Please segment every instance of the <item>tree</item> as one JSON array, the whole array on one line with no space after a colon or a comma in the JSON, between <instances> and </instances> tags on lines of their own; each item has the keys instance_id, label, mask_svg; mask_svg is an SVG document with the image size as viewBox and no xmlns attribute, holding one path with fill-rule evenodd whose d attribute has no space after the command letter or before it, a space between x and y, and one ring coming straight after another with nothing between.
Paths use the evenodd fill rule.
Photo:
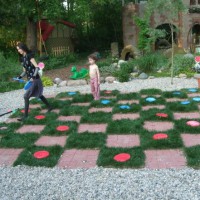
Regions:
<instances>
[{"instance_id":1,"label":"tree","mask_svg":"<svg viewBox=\"0 0 200 200\"><path fill-rule=\"evenodd\" d=\"M42 19L40 17L44 16L48 18L48 20L59 19L64 15L65 11L64 5L63 4L64 0L47 0L49 1L43 0L15 0L14 4L12 0L0 0L1 7L0 8L0 17L1 15L0 24L0 31L1 31L6 28L7 31L14 29L16 33L17 32L23 33L24 29L26 29L26 42L29 48L36 50L37 48L37 22Z\"/></svg>"},{"instance_id":2,"label":"tree","mask_svg":"<svg viewBox=\"0 0 200 200\"><path fill-rule=\"evenodd\" d=\"M178 16L180 12L184 12L185 11L185 7L182 1L183 0L149 0L147 4L146 15L150 22L150 18L155 12L161 14L165 14L165 16L169 22L170 25L172 38L171 37L172 42L172 46L171 63L171 84L173 84L174 66L174 46L173 42L174 40L173 35L174 29L173 25L174 21L178 19Z\"/></svg>"}]
</instances>

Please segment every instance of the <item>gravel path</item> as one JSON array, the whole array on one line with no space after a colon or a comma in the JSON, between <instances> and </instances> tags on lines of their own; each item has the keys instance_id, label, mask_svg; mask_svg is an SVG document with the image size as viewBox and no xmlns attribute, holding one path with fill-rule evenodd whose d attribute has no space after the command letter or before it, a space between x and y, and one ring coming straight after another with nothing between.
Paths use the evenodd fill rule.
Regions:
<instances>
[{"instance_id":1,"label":"gravel path","mask_svg":"<svg viewBox=\"0 0 200 200\"><path fill-rule=\"evenodd\" d=\"M85 200L136 200L191 200L200 200L200 184L199 180L200 176L200 171L186 168L180 170L174 169L153 170L145 169L138 170L134 169L110 169L104 168L82 169L74 169L74 170L54 168L53 169L36 167L26 167L22 166L14 167L1 167L0 168L0 200ZM133 92L149 88L158 88L164 91L178 90L182 88L197 88L197 81L194 79L178 79L174 78L174 83L172 86L169 78L156 78L158 79L136 80L126 83L101 84L101 90L112 90L116 89L120 91L129 92ZM9 92L0 94L0 113L4 112L10 109L14 109L23 107L23 90L19 90L17 91ZM80 91L83 93L91 92L89 86L79 86L77 87L65 87L59 88L53 87L45 88L45 95L57 94L66 91ZM9 115L0 118L0 121L5 121Z\"/></svg>"}]
</instances>

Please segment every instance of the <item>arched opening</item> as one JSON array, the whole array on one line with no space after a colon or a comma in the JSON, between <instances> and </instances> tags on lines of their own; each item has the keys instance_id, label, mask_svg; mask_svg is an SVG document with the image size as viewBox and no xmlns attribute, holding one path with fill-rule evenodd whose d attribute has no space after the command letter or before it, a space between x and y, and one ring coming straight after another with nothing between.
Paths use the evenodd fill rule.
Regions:
<instances>
[{"instance_id":1,"label":"arched opening","mask_svg":"<svg viewBox=\"0 0 200 200\"><path fill-rule=\"evenodd\" d=\"M199 23L195 23L191 28L189 31L188 36L188 43L189 45L187 46L190 46L190 51L193 52L193 53L198 51L199 53L200 45L200 25Z\"/></svg>"},{"instance_id":2,"label":"arched opening","mask_svg":"<svg viewBox=\"0 0 200 200\"><path fill-rule=\"evenodd\" d=\"M162 24L156 27L156 29L163 30L164 30L166 34L164 38L158 38L155 43L155 48L156 50L165 49L171 48L172 44L172 37L171 24L167 23L166 24ZM176 26L173 25L173 41L176 45L177 43L177 39Z\"/></svg>"}]
</instances>

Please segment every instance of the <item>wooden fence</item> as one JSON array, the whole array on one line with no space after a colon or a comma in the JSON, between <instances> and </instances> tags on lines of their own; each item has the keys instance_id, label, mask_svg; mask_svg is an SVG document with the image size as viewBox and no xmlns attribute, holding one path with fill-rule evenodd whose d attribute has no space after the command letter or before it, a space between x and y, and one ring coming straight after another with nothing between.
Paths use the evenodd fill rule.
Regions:
<instances>
[{"instance_id":1,"label":"wooden fence","mask_svg":"<svg viewBox=\"0 0 200 200\"><path fill-rule=\"evenodd\" d=\"M70 52L69 47L64 46L60 46L58 47L54 47L52 48L52 52L53 56L57 56L66 55Z\"/></svg>"}]
</instances>

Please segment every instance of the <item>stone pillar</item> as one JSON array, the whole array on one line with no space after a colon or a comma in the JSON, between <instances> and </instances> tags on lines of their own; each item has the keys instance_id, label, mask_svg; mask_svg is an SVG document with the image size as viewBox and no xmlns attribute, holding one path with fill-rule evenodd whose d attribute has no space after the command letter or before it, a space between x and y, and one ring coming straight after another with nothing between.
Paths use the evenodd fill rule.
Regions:
<instances>
[{"instance_id":1,"label":"stone pillar","mask_svg":"<svg viewBox=\"0 0 200 200\"><path fill-rule=\"evenodd\" d=\"M119 53L118 44L117 42L113 42L112 44L111 42L111 51L112 57L117 57L118 58L119 57Z\"/></svg>"}]
</instances>

